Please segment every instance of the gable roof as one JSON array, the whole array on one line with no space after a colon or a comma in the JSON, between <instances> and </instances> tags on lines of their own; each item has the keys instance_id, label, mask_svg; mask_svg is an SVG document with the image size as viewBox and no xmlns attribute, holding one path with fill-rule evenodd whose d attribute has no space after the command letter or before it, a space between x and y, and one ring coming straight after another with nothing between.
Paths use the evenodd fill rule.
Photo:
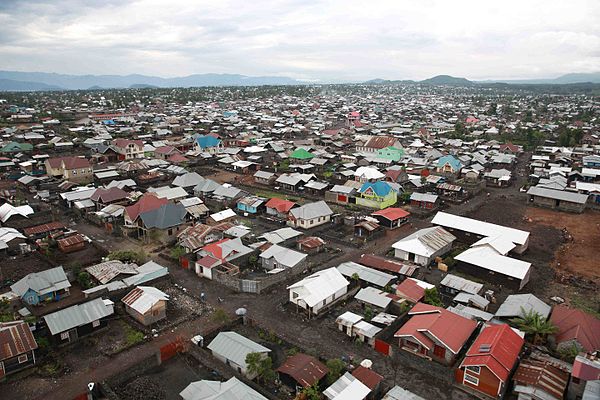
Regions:
<instances>
[{"instance_id":1,"label":"gable roof","mask_svg":"<svg viewBox=\"0 0 600 400\"><path fill-rule=\"evenodd\" d=\"M278 372L288 375L305 388L309 387L318 382L329 372L328 368L315 357L301 353L294 354L296 355L288 357L284 363L277 369Z\"/></svg>"},{"instance_id":2,"label":"gable roof","mask_svg":"<svg viewBox=\"0 0 600 400\"><path fill-rule=\"evenodd\" d=\"M148 311L155 305L161 301L169 300L169 295L154 287L144 286L138 286L131 291L125 296L123 297L121 301L139 313L144 314Z\"/></svg>"},{"instance_id":3,"label":"gable roof","mask_svg":"<svg viewBox=\"0 0 600 400\"><path fill-rule=\"evenodd\" d=\"M375 195L379 197L383 197L388 195L392 190L391 186L387 182L381 181L375 182L365 182L359 190L359 193L364 193L368 190L371 189Z\"/></svg>"},{"instance_id":4,"label":"gable roof","mask_svg":"<svg viewBox=\"0 0 600 400\"><path fill-rule=\"evenodd\" d=\"M12 291L21 297L30 289L39 295L42 295L67 288L71 286L64 271L62 266L39 272L31 273L21 279L11 286Z\"/></svg>"},{"instance_id":5,"label":"gable roof","mask_svg":"<svg viewBox=\"0 0 600 400\"><path fill-rule=\"evenodd\" d=\"M297 219L301 219L308 220L333 214L333 211L329 207L325 201L320 201L312 203L308 203L302 206L295 208L291 209L289 213L293 218Z\"/></svg>"},{"instance_id":6,"label":"gable roof","mask_svg":"<svg viewBox=\"0 0 600 400\"><path fill-rule=\"evenodd\" d=\"M273 244L266 250L259 255L260 258L267 259L274 258L278 264L283 265L287 267L292 267L298 264L304 260L308 255L288 248Z\"/></svg>"},{"instance_id":7,"label":"gable roof","mask_svg":"<svg viewBox=\"0 0 600 400\"><path fill-rule=\"evenodd\" d=\"M392 246L393 248L422 256L428 257L434 254L441 249L450 244L457 238L441 227L431 227L422 229L396 242Z\"/></svg>"},{"instance_id":8,"label":"gable roof","mask_svg":"<svg viewBox=\"0 0 600 400\"><path fill-rule=\"evenodd\" d=\"M314 155L303 148L299 148L292 152L289 157L291 158L305 160L314 158Z\"/></svg>"},{"instance_id":9,"label":"gable roof","mask_svg":"<svg viewBox=\"0 0 600 400\"><path fill-rule=\"evenodd\" d=\"M184 390L180 392L180 396L185 400L268 400L266 398L246 384L235 377L231 377L227 382L203 380L190 383Z\"/></svg>"},{"instance_id":10,"label":"gable roof","mask_svg":"<svg viewBox=\"0 0 600 400\"><path fill-rule=\"evenodd\" d=\"M168 203L168 199L157 196L151 193L145 193L136 203L132 205L125 208L125 212L129 217L131 221L135 221L141 213L147 212L158 208Z\"/></svg>"},{"instance_id":11,"label":"gable roof","mask_svg":"<svg viewBox=\"0 0 600 400\"><path fill-rule=\"evenodd\" d=\"M114 313L113 303L109 300L105 300L101 298L97 298L89 302L68 307L47 315L43 317L52 335L55 335L73 328L85 325L94 321L99 320Z\"/></svg>"},{"instance_id":12,"label":"gable roof","mask_svg":"<svg viewBox=\"0 0 600 400\"><path fill-rule=\"evenodd\" d=\"M296 300L302 300L310 307L312 307L336 293L336 292L349 285L349 283L339 271L334 267L332 267L315 273L287 287L287 289L292 289L299 295Z\"/></svg>"},{"instance_id":13,"label":"gable roof","mask_svg":"<svg viewBox=\"0 0 600 400\"><path fill-rule=\"evenodd\" d=\"M520 336L507 324L499 324L497 325L489 325L483 328L479 335L469 349L459 368L470 366L485 366L497 376L501 381L506 382L518 358L521 349L524 343L524 339Z\"/></svg>"},{"instance_id":14,"label":"gable roof","mask_svg":"<svg viewBox=\"0 0 600 400\"><path fill-rule=\"evenodd\" d=\"M15 321L11 322L0 322L0 361L8 359L35 349L37 349L38 346L34 337L27 323L20 321Z\"/></svg>"},{"instance_id":15,"label":"gable roof","mask_svg":"<svg viewBox=\"0 0 600 400\"><path fill-rule=\"evenodd\" d=\"M461 162L458 159L451 155L447 155L438 159L437 167L442 167L446 165L446 164L450 164L453 170L459 170L462 166Z\"/></svg>"},{"instance_id":16,"label":"gable roof","mask_svg":"<svg viewBox=\"0 0 600 400\"><path fill-rule=\"evenodd\" d=\"M182 224L185 220L185 216L187 215L187 211L184 206L179 203L166 203L158 208L147 212L141 213L140 216L146 228L167 229Z\"/></svg>"},{"instance_id":17,"label":"gable roof","mask_svg":"<svg viewBox=\"0 0 600 400\"><path fill-rule=\"evenodd\" d=\"M376 149L382 149L393 146L398 142L398 139L392 136L371 136L365 144L364 147Z\"/></svg>"},{"instance_id":18,"label":"gable roof","mask_svg":"<svg viewBox=\"0 0 600 400\"><path fill-rule=\"evenodd\" d=\"M394 337L413 337L428 349L432 350L434 342L430 337L435 337L453 353L458 354L477 326L476 322L469 319L453 313L443 308L422 303L418 303L408 312L411 317L396 333Z\"/></svg>"},{"instance_id":19,"label":"gable roof","mask_svg":"<svg viewBox=\"0 0 600 400\"><path fill-rule=\"evenodd\" d=\"M99 188L91 195L90 200L97 202L110 202L124 199L128 197L128 193L122 189L115 187L109 188Z\"/></svg>"},{"instance_id":20,"label":"gable roof","mask_svg":"<svg viewBox=\"0 0 600 400\"><path fill-rule=\"evenodd\" d=\"M206 135L202 136L197 136L196 139L196 143L203 149L211 147L216 147L220 145L221 141L220 139L214 136L210 135Z\"/></svg>"},{"instance_id":21,"label":"gable roof","mask_svg":"<svg viewBox=\"0 0 600 400\"><path fill-rule=\"evenodd\" d=\"M410 214L409 212L402 209L403 208L388 207L388 208L374 212L370 215L377 216L381 216L387 219L392 221L409 216Z\"/></svg>"},{"instance_id":22,"label":"gable roof","mask_svg":"<svg viewBox=\"0 0 600 400\"><path fill-rule=\"evenodd\" d=\"M509 295L502 304L501 304L496 313L496 317L515 317L522 316L522 312L521 307L526 312L532 311L538 313L541 317L546 318L550 315L551 307L529 292L528 294L517 294Z\"/></svg>"},{"instance_id":23,"label":"gable roof","mask_svg":"<svg viewBox=\"0 0 600 400\"><path fill-rule=\"evenodd\" d=\"M220 332L210 343L207 348L217 354L225 358L234 362L241 367L246 368L246 358L247 354L255 352L262 353L266 353L271 352L271 350L235 332Z\"/></svg>"},{"instance_id":24,"label":"gable roof","mask_svg":"<svg viewBox=\"0 0 600 400\"><path fill-rule=\"evenodd\" d=\"M296 205L296 203L292 201L287 200L278 198L271 198L271 199L267 201L266 206L267 208L271 208L276 210L281 213L285 213L289 212L290 209Z\"/></svg>"},{"instance_id":25,"label":"gable roof","mask_svg":"<svg viewBox=\"0 0 600 400\"><path fill-rule=\"evenodd\" d=\"M556 305L553 309L550 321L559 329L555 336L556 342L559 343L575 339L586 351L590 352L595 351L600 349L600 320L591 315L581 310L567 307L563 305Z\"/></svg>"}]
</instances>

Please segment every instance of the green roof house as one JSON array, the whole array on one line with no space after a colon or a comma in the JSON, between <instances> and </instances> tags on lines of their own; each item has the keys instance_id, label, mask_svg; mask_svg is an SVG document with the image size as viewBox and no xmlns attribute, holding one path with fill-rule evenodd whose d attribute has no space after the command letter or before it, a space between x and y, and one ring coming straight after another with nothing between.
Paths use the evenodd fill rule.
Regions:
<instances>
[{"instance_id":1,"label":"green roof house","mask_svg":"<svg viewBox=\"0 0 600 400\"><path fill-rule=\"evenodd\" d=\"M12 141L1 148L0 149L0 153L9 153L28 152L33 150L33 145L29 143L20 143Z\"/></svg>"},{"instance_id":2,"label":"green roof house","mask_svg":"<svg viewBox=\"0 0 600 400\"><path fill-rule=\"evenodd\" d=\"M377 158L380 158L393 161L393 162L397 162L398 161L403 157L404 153L404 149L391 146L384 148L377 151Z\"/></svg>"},{"instance_id":3,"label":"green roof house","mask_svg":"<svg viewBox=\"0 0 600 400\"><path fill-rule=\"evenodd\" d=\"M290 158L300 160L309 160L315 157L314 156L314 155L303 148L298 148L293 152L291 153Z\"/></svg>"}]
</instances>

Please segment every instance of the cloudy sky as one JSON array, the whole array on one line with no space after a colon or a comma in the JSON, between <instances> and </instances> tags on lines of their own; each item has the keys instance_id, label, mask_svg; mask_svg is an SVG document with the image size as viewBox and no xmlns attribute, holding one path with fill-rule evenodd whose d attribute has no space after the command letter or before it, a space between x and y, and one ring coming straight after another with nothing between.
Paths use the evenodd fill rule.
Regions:
<instances>
[{"instance_id":1,"label":"cloudy sky","mask_svg":"<svg viewBox=\"0 0 600 400\"><path fill-rule=\"evenodd\" d=\"M138 73L169 77L211 72L287 76L300 79L327 81L355 81L375 78L400 79L423 79L439 74L449 74L473 79L500 78L545 78L571 72L600 72L600 0L567 0L469 1L455 0L379 0L365 1L343 0L204 0L0 0L0 69L78 74L123 74Z\"/></svg>"}]
</instances>

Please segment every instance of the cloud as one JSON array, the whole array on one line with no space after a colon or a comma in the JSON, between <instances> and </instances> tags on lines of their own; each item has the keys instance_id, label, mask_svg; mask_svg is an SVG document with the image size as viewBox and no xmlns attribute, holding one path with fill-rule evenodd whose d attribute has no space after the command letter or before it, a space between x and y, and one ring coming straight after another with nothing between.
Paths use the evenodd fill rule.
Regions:
<instances>
[{"instance_id":1,"label":"cloud","mask_svg":"<svg viewBox=\"0 0 600 400\"><path fill-rule=\"evenodd\" d=\"M218 1L160 0L31 0L25 1L3 0L0 4L0 69L45 71L82 74L120 74L139 73L168 76L215 72L255 75L286 75L302 79L327 81L360 80L378 77L393 79L421 79L438 74L451 74L475 79L549 77L564 73L600 71L600 3L596 1L510 1L498 2L428 0L417 1L383 0L371 2L348 0L282 0L266 1L222 0Z\"/></svg>"}]
</instances>

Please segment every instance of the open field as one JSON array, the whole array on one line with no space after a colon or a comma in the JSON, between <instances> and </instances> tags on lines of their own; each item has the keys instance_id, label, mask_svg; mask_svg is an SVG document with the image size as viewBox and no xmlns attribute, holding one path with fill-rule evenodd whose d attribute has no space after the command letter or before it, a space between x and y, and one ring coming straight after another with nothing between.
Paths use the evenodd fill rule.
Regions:
<instances>
[{"instance_id":1,"label":"open field","mask_svg":"<svg viewBox=\"0 0 600 400\"><path fill-rule=\"evenodd\" d=\"M570 236L565 243L557 249L552 265L559 271L567 271L571 273L579 274L592 279L600 279L600 270L594 261L596 257L600 252L600 213L587 210L584 214L572 214L539 208L529 207L526 211L527 222L552 227L559 230L566 229L565 236Z\"/></svg>"}]
</instances>

